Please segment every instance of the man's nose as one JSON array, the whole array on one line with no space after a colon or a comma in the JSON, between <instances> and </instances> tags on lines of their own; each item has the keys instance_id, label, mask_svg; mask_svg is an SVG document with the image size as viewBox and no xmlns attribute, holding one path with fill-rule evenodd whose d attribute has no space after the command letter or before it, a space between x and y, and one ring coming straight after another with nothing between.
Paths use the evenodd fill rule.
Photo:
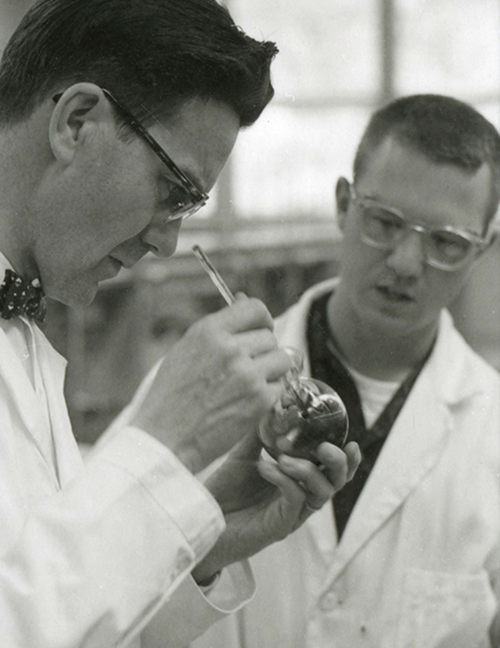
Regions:
<instances>
[{"instance_id":1,"label":"man's nose","mask_svg":"<svg viewBox=\"0 0 500 648\"><path fill-rule=\"evenodd\" d=\"M386 260L387 264L398 276L406 278L416 278L422 275L425 264L425 254L422 237L417 231L411 231L406 233L402 240L398 242L388 255Z\"/></svg>"},{"instance_id":2,"label":"man's nose","mask_svg":"<svg viewBox=\"0 0 500 648\"><path fill-rule=\"evenodd\" d=\"M145 229L141 235L142 242L149 247L150 251L157 256L162 257L169 257L173 255L176 250L182 219L176 219L163 222L153 222Z\"/></svg>"}]
</instances>

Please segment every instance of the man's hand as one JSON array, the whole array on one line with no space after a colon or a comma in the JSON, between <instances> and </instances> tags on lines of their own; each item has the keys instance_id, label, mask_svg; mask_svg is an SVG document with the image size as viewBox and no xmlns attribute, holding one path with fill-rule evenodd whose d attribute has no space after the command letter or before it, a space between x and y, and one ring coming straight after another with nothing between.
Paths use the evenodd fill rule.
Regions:
<instances>
[{"instance_id":1,"label":"man's hand","mask_svg":"<svg viewBox=\"0 0 500 648\"><path fill-rule=\"evenodd\" d=\"M258 300L240 296L235 304L200 320L191 327L183 337L167 354L141 407L130 422L150 433L168 446L192 472L197 472L228 451L246 434L255 430L263 414L271 408L281 395L283 387L279 380L291 366L290 358L278 345L272 332L273 321L266 307Z\"/></svg>"},{"instance_id":2,"label":"man's hand","mask_svg":"<svg viewBox=\"0 0 500 648\"><path fill-rule=\"evenodd\" d=\"M310 515L327 501L353 477L359 464L361 456L357 444L349 443L343 451L331 444L325 442L320 445L317 452L322 468L307 460L281 455L278 459L278 463L260 458L262 447L260 441L253 435L248 435L231 452L221 467L206 480L205 485L219 503L226 518L226 529L210 552L193 571L193 576L199 584L208 581L225 566L249 557L271 544L284 538L298 528Z\"/></svg>"}]
</instances>

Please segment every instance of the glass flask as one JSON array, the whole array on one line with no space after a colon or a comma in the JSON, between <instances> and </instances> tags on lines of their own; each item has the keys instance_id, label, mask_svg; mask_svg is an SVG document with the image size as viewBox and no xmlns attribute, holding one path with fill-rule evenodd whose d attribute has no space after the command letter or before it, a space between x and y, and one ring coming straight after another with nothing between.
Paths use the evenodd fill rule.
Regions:
<instances>
[{"instance_id":1,"label":"glass flask","mask_svg":"<svg viewBox=\"0 0 500 648\"><path fill-rule=\"evenodd\" d=\"M269 454L275 458L282 453L296 457L302 457L320 464L315 454L318 444L326 441L342 448L346 441L348 433L348 415L344 404L337 392L327 384L316 379L303 377L300 374L303 369L303 356L297 349L290 347L283 347L292 359L293 365L285 377L285 390L280 400L262 419L259 428L259 433L262 443Z\"/></svg>"}]
</instances>

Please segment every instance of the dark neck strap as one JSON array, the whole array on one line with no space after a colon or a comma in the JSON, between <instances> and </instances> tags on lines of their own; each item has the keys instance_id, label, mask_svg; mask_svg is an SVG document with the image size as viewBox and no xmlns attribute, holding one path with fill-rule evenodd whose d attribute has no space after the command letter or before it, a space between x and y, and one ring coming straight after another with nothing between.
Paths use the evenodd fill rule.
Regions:
<instances>
[{"instance_id":1,"label":"dark neck strap","mask_svg":"<svg viewBox=\"0 0 500 648\"><path fill-rule=\"evenodd\" d=\"M371 428L367 429L362 409L361 400L354 380L348 369L343 365L335 349L336 345L329 328L327 314L327 305L331 294L326 294L313 303L309 314L307 332L308 348L311 367L311 376L329 384L338 392L347 409L349 417L349 432L348 441L355 441L359 444L362 454L362 461L354 479L335 495L334 507L339 537L343 532L350 514L372 469L385 441L409 394L433 348L415 365L395 393Z\"/></svg>"}]
</instances>

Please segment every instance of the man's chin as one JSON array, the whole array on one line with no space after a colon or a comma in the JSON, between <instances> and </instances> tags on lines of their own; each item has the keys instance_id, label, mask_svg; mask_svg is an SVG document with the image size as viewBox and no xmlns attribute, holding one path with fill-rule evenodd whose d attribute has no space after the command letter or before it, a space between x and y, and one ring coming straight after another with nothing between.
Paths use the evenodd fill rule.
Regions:
<instances>
[{"instance_id":1,"label":"man's chin","mask_svg":"<svg viewBox=\"0 0 500 648\"><path fill-rule=\"evenodd\" d=\"M98 284L80 284L76 286L71 286L59 287L53 290L48 289L46 292L46 297L64 304L72 308L83 308L89 306L94 300L98 291Z\"/></svg>"}]
</instances>

